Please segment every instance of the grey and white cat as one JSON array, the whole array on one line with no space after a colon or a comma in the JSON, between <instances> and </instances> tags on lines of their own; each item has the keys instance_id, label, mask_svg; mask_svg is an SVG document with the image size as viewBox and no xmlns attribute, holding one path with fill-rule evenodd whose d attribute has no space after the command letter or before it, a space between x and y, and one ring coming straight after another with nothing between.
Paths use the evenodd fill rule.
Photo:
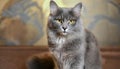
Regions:
<instances>
[{"instance_id":1,"label":"grey and white cat","mask_svg":"<svg viewBox=\"0 0 120 69\"><path fill-rule=\"evenodd\" d=\"M72 8L62 8L57 5L54 1L50 1L50 14L48 20L48 25L47 29L48 41L50 51L51 51L55 58L58 64L58 68L61 69L101 69L101 61L100 57L99 48L97 45L96 39L95 39L94 35L83 27L83 22L82 24L80 13L81 13L82 3L79 3Z\"/></svg>"}]
</instances>

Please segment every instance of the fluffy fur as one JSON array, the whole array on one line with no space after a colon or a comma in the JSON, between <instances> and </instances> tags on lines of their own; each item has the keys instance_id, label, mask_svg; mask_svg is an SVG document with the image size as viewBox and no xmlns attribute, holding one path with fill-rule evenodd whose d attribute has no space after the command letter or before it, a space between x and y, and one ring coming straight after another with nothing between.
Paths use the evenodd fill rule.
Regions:
<instances>
[{"instance_id":1,"label":"fluffy fur","mask_svg":"<svg viewBox=\"0 0 120 69\"><path fill-rule=\"evenodd\" d=\"M99 49L97 45L96 39L95 39L94 35L83 27L83 22L81 20L80 14L82 6L82 3L79 3L72 8L62 8L57 5L54 1L50 1L50 15L49 15L47 31L48 35L48 40L49 48L51 52L54 56L58 64L59 69L101 69L101 63Z\"/></svg>"}]
</instances>

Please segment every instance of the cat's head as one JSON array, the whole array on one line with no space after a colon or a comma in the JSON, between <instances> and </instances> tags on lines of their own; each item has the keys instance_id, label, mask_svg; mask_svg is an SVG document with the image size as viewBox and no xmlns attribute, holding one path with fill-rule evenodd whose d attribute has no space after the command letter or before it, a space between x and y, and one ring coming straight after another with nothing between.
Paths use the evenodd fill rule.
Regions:
<instances>
[{"instance_id":1,"label":"cat's head","mask_svg":"<svg viewBox=\"0 0 120 69\"><path fill-rule=\"evenodd\" d=\"M59 35L65 36L71 34L75 34L76 32L80 32L82 25L80 20L80 16L82 5L82 3L79 3L72 8L62 8L57 5L54 1L50 1L50 14L48 20L48 28L54 32Z\"/></svg>"}]
</instances>

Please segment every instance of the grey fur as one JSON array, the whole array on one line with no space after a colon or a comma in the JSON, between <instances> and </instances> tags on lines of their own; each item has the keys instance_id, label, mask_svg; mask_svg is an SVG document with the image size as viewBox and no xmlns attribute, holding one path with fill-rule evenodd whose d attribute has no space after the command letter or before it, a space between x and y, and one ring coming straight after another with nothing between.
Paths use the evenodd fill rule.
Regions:
<instances>
[{"instance_id":1,"label":"grey fur","mask_svg":"<svg viewBox=\"0 0 120 69\"><path fill-rule=\"evenodd\" d=\"M80 17L80 12L82 5L81 3L77 4L75 7L71 8L62 8L58 7L56 3L54 1L50 1L50 7L51 11L50 14L48 21L48 25L47 29L48 39L49 48L51 52L55 57L58 64L59 69L101 69L101 63L99 49L97 45L96 39L95 38L92 33L91 33L84 28ZM75 22L74 24L70 24L70 20L73 19L75 20ZM61 24L60 24L55 20L58 19L62 19ZM79 9L79 14L78 12Z\"/></svg>"}]
</instances>

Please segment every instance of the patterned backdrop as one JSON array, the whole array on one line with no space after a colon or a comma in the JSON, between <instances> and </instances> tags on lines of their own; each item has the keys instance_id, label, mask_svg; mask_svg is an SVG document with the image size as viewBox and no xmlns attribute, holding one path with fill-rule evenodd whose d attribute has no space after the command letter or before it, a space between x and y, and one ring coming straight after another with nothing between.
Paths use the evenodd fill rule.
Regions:
<instances>
[{"instance_id":1,"label":"patterned backdrop","mask_svg":"<svg viewBox=\"0 0 120 69\"><path fill-rule=\"evenodd\" d=\"M51 0L4 0L0 0L0 45L9 45L7 46L14 45L47 45L46 29L47 19L47 18L49 14L49 1ZM76 4L80 2L84 3L83 4L82 13L82 17L84 24L85 27L94 33L97 39L100 46L116 46L120 45L120 0L55 0L58 5L62 7L72 7Z\"/></svg>"}]
</instances>

